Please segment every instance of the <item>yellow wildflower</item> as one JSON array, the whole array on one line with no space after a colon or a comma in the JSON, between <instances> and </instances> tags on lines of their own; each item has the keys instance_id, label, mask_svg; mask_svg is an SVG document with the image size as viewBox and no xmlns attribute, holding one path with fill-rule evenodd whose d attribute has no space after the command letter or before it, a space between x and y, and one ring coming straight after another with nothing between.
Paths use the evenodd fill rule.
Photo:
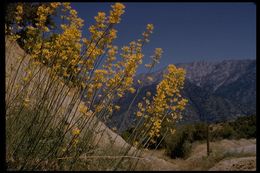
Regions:
<instances>
[{"instance_id":1,"label":"yellow wildflower","mask_svg":"<svg viewBox=\"0 0 260 173\"><path fill-rule=\"evenodd\" d=\"M25 82L26 82L30 79L28 77L24 77L22 80Z\"/></svg>"},{"instance_id":2,"label":"yellow wildflower","mask_svg":"<svg viewBox=\"0 0 260 173\"><path fill-rule=\"evenodd\" d=\"M27 96L24 100L23 106L24 105L26 107L30 106L29 105L30 100Z\"/></svg>"},{"instance_id":3,"label":"yellow wildflower","mask_svg":"<svg viewBox=\"0 0 260 173\"><path fill-rule=\"evenodd\" d=\"M75 148L78 143L80 141L77 139L73 139L73 145Z\"/></svg>"},{"instance_id":4,"label":"yellow wildflower","mask_svg":"<svg viewBox=\"0 0 260 173\"><path fill-rule=\"evenodd\" d=\"M142 116L142 114L139 110L136 114L138 117Z\"/></svg>"},{"instance_id":5,"label":"yellow wildflower","mask_svg":"<svg viewBox=\"0 0 260 173\"><path fill-rule=\"evenodd\" d=\"M110 7L112 7L112 11L110 11L109 21L111 24L115 24L120 22L120 17L124 12L124 10L125 6L121 3L115 3L115 4Z\"/></svg>"},{"instance_id":6,"label":"yellow wildflower","mask_svg":"<svg viewBox=\"0 0 260 173\"><path fill-rule=\"evenodd\" d=\"M134 147L137 147L139 143L138 141L134 141L133 144Z\"/></svg>"},{"instance_id":7,"label":"yellow wildflower","mask_svg":"<svg viewBox=\"0 0 260 173\"><path fill-rule=\"evenodd\" d=\"M135 93L136 89L135 91L135 88L131 88L133 87L129 88L130 93Z\"/></svg>"},{"instance_id":8,"label":"yellow wildflower","mask_svg":"<svg viewBox=\"0 0 260 173\"><path fill-rule=\"evenodd\" d=\"M22 14L23 13L23 9L22 5L17 5L16 9L18 14Z\"/></svg>"},{"instance_id":9,"label":"yellow wildflower","mask_svg":"<svg viewBox=\"0 0 260 173\"><path fill-rule=\"evenodd\" d=\"M17 5L15 15L16 13L16 15L15 19L17 23L21 23L20 22L22 19L23 9L22 5Z\"/></svg>"},{"instance_id":10,"label":"yellow wildflower","mask_svg":"<svg viewBox=\"0 0 260 173\"><path fill-rule=\"evenodd\" d=\"M116 110L119 110L120 108L120 106L116 105L114 106Z\"/></svg>"},{"instance_id":11,"label":"yellow wildflower","mask_svg":"<svg viewBox=\"0 0 260 173\"><path fill-rule=\"evenodd\" d=\"M72 130L72 134L75 135L79 135L80 133L80 129L77 127L76 127Z\"/></svg>"},{"instance_id":12,"label":"yellow wildflower","mask_svg":"<svg viewBox=\"0 0 260 173\"><path fill-rule=\"evenodd\" d=\"M138 103L138 107L140 110L143 106L142 103Z\"/></svg>"},{"instance_id":13,"label":"yellow wildflower","mask_svg":"<svg viewBox=\"0 0 260 173\"><path fill-rule=\"evenodd\" d=\"M86 113L88 110L87 106L82 103L80 103L79 108L79 112L84 113Z\"/></svg>"},{"instance_id":14,"label":"yellow wildflower","mask_svg":"<svg viewBox=\"0 0 260 173\"><path fill-rule=\"evenodd\" d=\"M153 24L147 24L147 30L152 32L154 28Z\"/></svg>"},{"instance_id":15,"label":"yellow wildflower","mask_svg":"<svg viewBox=\"0 0 260 173\"><path fill-rule=\"evenodd\" d=\"M50 3L50 4L52 8L56 8L62 4L59 2L55 3Z\"/></svg>"}]
</instances>

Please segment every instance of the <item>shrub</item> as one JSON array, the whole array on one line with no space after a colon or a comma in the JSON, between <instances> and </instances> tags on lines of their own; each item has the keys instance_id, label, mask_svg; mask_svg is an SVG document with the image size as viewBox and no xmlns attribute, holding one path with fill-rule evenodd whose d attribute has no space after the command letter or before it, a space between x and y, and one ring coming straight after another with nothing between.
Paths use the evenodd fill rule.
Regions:
<instances>
[{"instance_id":1,"label":"shrub","mask_svg":"<svg viewBox=\"0 0 260 173\"><path fill-rule=\"evenodd\" d=\"M193 139L194 141L201 140L205 140L207 137L207 125L204 123L197 123L195 124L194 125Z\"/></svg>"},{"instance_id":2,"label":"shrub","mask_svg":"<svg viewBox=\"0 0 260 173\"><path fill-rule=\"evenodd\" d=\"M129 128L131 129L128 129L122 132L121 137L125 140L127 140L133 132L134 130L134 128Z\"/></svg>"},{"instance_id":3,"label":"shrub","mask_svg":"<svg viewBox=\"0 0 260 173\"><path fill-rule=\"evenodd\" d=\"M250 138L256 138L256 121L255 116L242 116L244 117L240 117L235 120L230 122L225 122L212 125L218 128L215 129L215 130L210 133L210 135L211 139L215 140L224 139L231 139Z\"/></svg>"},{"instance_id":4,"label":"shrub","mask_svg":"<svg viewBox=\"0 0 260 173\"><path fill-rule=\"evenodd\" d=\"M225 139L230 139L234 136L235 132L233 128L227 124L224 124L223 128L219 131L221 137Z\"/></svg>"},{"instance_id":5,"label":"shrub","mask_svg":"<svg viewBox=\"0 0 260 173\"><path fill-rule=\"evenodd\" d=\"M191 149L192 146L191 143L193 137L192 137L194 129L193 128L191 125L185 125L187 126L178 127L175 134L174 135L170 135L165 139L166 153L172 158L185 158L189 156Z\"/></svg>"},{"instance_id":6,"label":"shrub","mask_svg":"<svg viewBox=\"0 0 260 173\"><path fill-rule=\"evenodd\" d=\"M250 116L245 116L237 118L235 121L229 123L230 126L234 129L235 133L236 133L235 138L256 138L256 116L254 115Z\"/></svg>"}]
</instances>

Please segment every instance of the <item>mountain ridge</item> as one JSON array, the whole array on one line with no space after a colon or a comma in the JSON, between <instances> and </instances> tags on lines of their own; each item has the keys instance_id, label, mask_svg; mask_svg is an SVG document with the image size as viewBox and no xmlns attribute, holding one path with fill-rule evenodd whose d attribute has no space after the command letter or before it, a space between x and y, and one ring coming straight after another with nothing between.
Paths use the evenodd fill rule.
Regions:
<instances>
[{"instance_id":1,"label":"mountain ridge","mask_svg":"<svg viewBox=\"0 0 260 173\"><path fill-rule=\"evenodd\" d=\"M190 122L203 121L216 122L229 120L241 116L255 114L256 110L256 60L252 59L246 59L244 60L225 60L218 62L212 62L202 61L187 63L179 63L175 66L183 68L186 70L186 77L183 91L182 92L183 96L189 100L188 104L183 115L182 123ZM138 84L137 80L141 80L143 82L143 86L140 90L140 96L137 96L129 115L125 115L125 111L135 94L128 94L123 98L120 99L116 102L121 106L121 110L113 114L111 121L109 123L110 125L119 127L119 123L122 130L134 125L135 119L134 114L137 109L137 104L145 94L146 91L150 91L154 94L156 91L156 86L162 79L163 75L166 71L166 68L164 68L148 74L144 73L137 75L134 80L134 87L138 89ZM126 122L121 122L124 116L128 116L127 120ZM153 81L148 81L147 76L153 77Z\"/></svg>"}]
</instances>

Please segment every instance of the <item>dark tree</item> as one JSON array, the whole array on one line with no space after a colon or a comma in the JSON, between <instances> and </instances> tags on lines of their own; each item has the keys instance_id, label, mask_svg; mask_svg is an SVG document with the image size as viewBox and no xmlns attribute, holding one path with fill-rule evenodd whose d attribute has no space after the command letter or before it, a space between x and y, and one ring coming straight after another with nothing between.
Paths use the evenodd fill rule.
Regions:
<instances>
[{"instance_id":1,"label":"dark tree","mask_svg":"<svg viewBox=\"0 0 260 173\"><path fill-rule=\"evenodd\" d=\"M10 32L9 27L12 27L15 23L15 19L16 15L15 14L17 5L22 4L23 8L23 15L20 25L22 29L17 31L18 32L14 34L17 34L21 36L17 41L19 45L23 48L24 46L24 40L26 40L27 39L26 34L26 26L30 25L34 27L36 26L37 11L39 6L43 4L47 5L48 7L49 3L8 3L6 4L5 13L5 24L7 27L7 33L5 34L9 35L11 31ZM48 16L46 21L45 25L53 29L56 27L52 16Z\"/></svg>"}]
</instances>

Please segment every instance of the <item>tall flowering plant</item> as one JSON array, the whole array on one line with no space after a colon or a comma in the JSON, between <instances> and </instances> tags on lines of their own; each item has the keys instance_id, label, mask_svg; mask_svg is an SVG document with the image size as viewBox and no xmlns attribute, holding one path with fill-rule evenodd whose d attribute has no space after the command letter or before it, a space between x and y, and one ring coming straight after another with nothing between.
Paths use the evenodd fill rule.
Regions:
<instances>
[{"instance_id":1,"label":"tall flowering plant","mask_svg":"<svg viewBox=\"0 0 260 173\"><path fill-rule=\"evenodd\" d=\"M115 111L120 110L120 105L115 105L114 100L123 96L128 92L139 94L139 89L133 88L133 79L139 66L142 62L144 56L142 52L143 46L149 42L149 38L154 28L153 24L148 24L142 38L131 42L119 49L113 42L117 37L117 31L114 26L119 24L124 13L125 6L119 2L112 5L108 16L105 12L100 12L94 17L95 23L89 27L89 37L84 37L82 29L84 21L78 16L77 11L73 9L69 3L53 2L39 6L36 15L36 25L29 25L25 28L21 28L20 23L23 18L23 5L19 3L16 9L15 24L10 28L6 28L9 33L6 37L6 131L7 164L9 169L22 170L76 170L82 162L80 160L83 154L91 155L96 154L103 137L104 129L98 138L100 126L99 119L106 119ZM183 85L185 73L184 69L178 69L173 65L169 65L167 74L157 87L157 93L149 102L146 98L145 103L139 103L140 110L136 114L138 118L142 117L133 134L131 140L146 147L147 143L154 141L159 134L162 121L169 119L168 115L172 115L172 122L180 117L179 111L183 110L187 101L180 96L180 90ZM13 47L17 47L15 41L22 37L16 34L19 29L26 29L26 37L23 41L25 51L12 55ZM162 53L162 48L156 48L150 64L145 64L149 71L158 63ZM60 17L62 22L57 28L47 27L46 23L47 17L56 15ZM101 164L108 169L127 168L122 165L122 157L118 160L106 161L110 164ZM102 166L86 162L84 169L90 170ZM123 146L121 151L117 153L121 156L127 155L127 149Z\"/></svg>"}]
</instances>

